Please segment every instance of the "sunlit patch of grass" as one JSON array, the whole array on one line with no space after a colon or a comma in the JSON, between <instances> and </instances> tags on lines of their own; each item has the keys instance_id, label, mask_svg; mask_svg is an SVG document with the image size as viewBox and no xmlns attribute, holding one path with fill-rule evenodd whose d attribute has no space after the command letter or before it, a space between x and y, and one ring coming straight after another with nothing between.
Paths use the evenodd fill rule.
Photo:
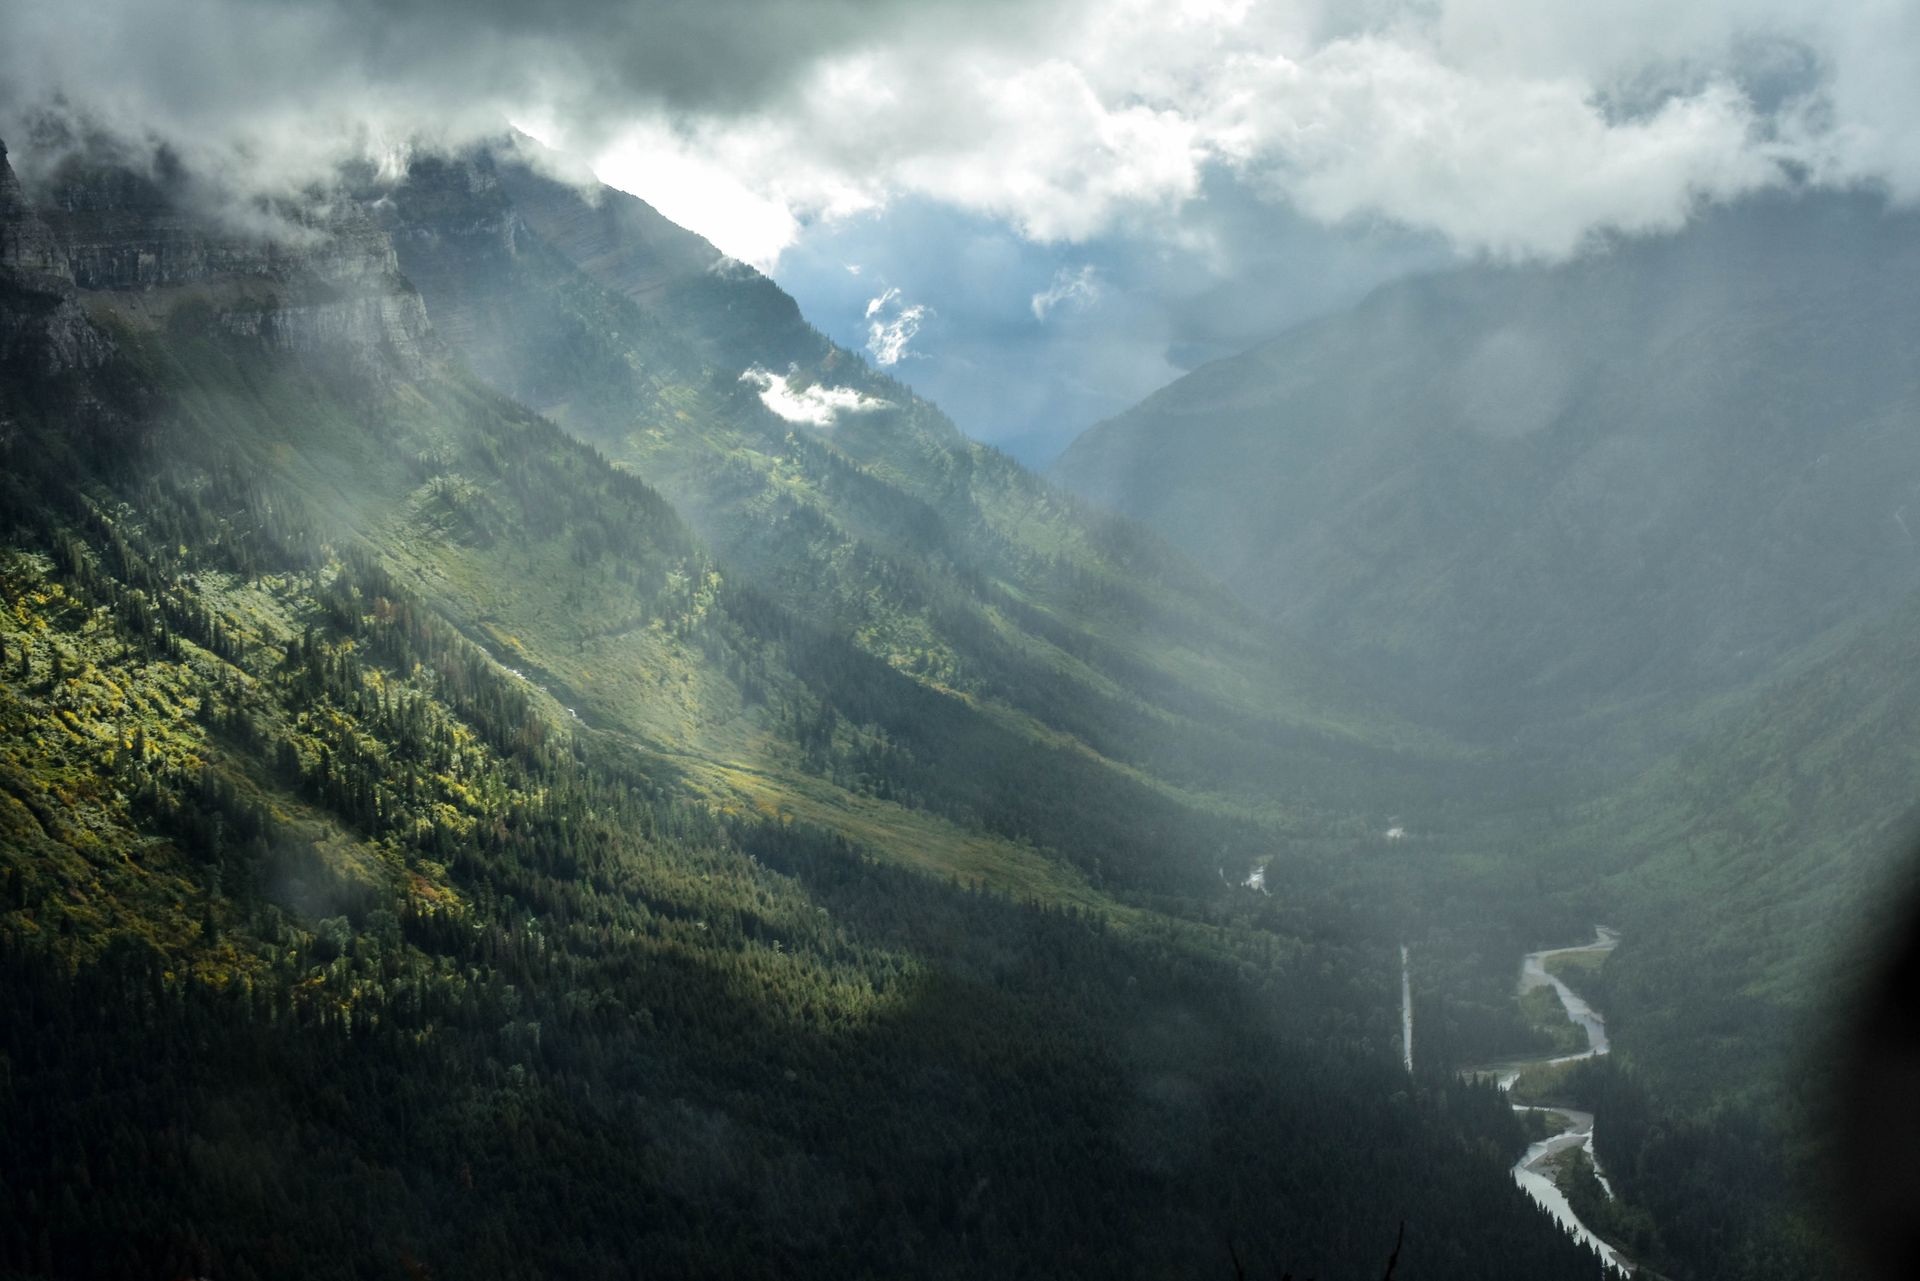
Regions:
<instances>
[{"instance_id":1,"label":"sunlit patch of grass","mask_svg":"<svg viewBox=\"0 0 1920 1281\"><path fill-rule=\"evenodd\" d=\"M695 767L692 776L705 780L716 803L784 821L810 824L842 832L878 858L966 885L977 885L1015 900L1076 906L1108 914L1125 913L1125 909L1092 887L1074 869L1032 847L962 828L940 817L838 789L802 774L756 771L732 764L709 762Z\"/></svg>"}]
</instances>

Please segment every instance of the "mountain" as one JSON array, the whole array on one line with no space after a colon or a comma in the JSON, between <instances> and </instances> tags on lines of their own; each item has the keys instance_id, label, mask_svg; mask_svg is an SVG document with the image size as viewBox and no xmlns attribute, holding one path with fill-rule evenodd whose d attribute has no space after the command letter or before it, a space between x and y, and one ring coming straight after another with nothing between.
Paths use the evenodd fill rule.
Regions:
<instances>
[{"instance_id":1,"label":"mountain","mask_svg":"<svg viewBox=\"0 0 1920 1281\"><path fill-rule=\"evenodd\" d=\"M1372 1276L1392 1252L1421 1276L1594 1276L1599 1266L1514 1189L1503 1168L1522 1134L1493 1090L1398 1064L1394 928L1322 856L1378 822L1353 775L1378 764L1389 796L1461 769L1466 753L1344 696L1330 664L1291 676L1283 647L1150 536L1085 510L954 435L933 410L817 346L777 290L709 259L687 236L616 204L603 253L558 225L600 215L547 189L521 214L512 176L478 158L419 159L396 187L354 173L306 202L207 210L168 166L128 152L72 156L31 194L0 163L0 806L0 1270L20 1276L711 1275L1223 1275L1237 1266ZM756 368L892 403L812 432L777 417L741 372ZM1221 884L1221 850L1268 860L1269 896ZM1215 788L1207 762L1244 751L1251 763Z\"/></svg>"},{"instance_id":2,"label":"mountain","mask_svg":"<svg viewBox=\"0 0 1920 1281\"><path fill-rule=\"evenodd\" d=\"M1495 737L1558 719L1656 723L1680 706L1760 680L1822 631L1883 610L1920 582L1920 549L1907 526L1920 470L1920 360L1910 339L1920 322L1920 218L1865 196L1775 196L1708 212L1676 236L1625 241L1562 266L1481 266L1388 285L1357 307L1196 371L1077 440L1052 470L1056 479L1115 510L1143 519L1216 572L1253 606L1317 646L1345 655L1431 713Z\"/></svg>"},{"instance_id":3,"label":"mountain","mask_svg":"<svg viewBox=\"0 0 1920 1281\"><path fill-rule=\"evenodd\" d=\"M771 281L667 223L635 198L603 187L583 192L538 172L539 153L524 141L457 160L422 159L382 204L404 267L438 317L450 344L493 387L531 405L658 486L721 557L774 600L931 688L958 693L1004 716L1190 792L1224 796L1269 813L1392 805L1395 788L1426 795L1456 747L1392 714L1337 667L1252 617L1191 562L1141 530L1076 502L995 450L967 439L934 407L817 333Z\"/></svg>"}]
</instances>

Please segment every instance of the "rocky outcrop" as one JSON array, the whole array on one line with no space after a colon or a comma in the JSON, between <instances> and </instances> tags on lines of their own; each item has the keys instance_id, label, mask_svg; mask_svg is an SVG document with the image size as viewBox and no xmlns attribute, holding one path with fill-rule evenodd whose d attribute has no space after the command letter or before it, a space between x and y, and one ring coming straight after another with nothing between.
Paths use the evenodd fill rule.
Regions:
<instances>
[{"instance_id":1,"label":"rocky outcrop","mask_svg":"<svg viewBox=\"0 0 1920 1281\"><path fill-rule=\"evenodd\" d=\"M39 380L100 365L112 354L112 344L91 322L77 302L67 259L51 229L30 205L7 159L5 144L0 141L0 370L13 379Z\"/></svg>"},{"instance_id":2,"label":"rocky outcrop","mask_svg":"<svg viewBox=\"0 0 1920 1281\"><path fill-rule=\"evenodd\" d=\"M425 295L435 299L434 322L449 347L473 361L489 319L470 306L468 286L476 279L491 278L518 257L531 240L526 224L500 183L490 155L479 152L457 157L420 156L413 159L403 184L366 200L366 205L395 243L406 274Z\"/></svg>"},{"instance_id":3,"label":"rocky outcrop","mask_svg":"<svg viewBox=\"0 0 1920 1281\"><path fill-rule=\"evenodd\" d=\"M552 245L598 283L627 296L699 349L703 358L717 368L736 373L749 367L825 369L835 361L832 344L805 320L796 301L760 272L723 254L705 239L676 225L632 194L603 186L578 187L549 176L538 163L537 144L516 137L497 150L497 181L531 231ZM430 298L437 294L421 281Z\"/></svg>"},{"instance_id":4,"label":"rocky outcrop","mask_svg":"<svg viewBox=\"0 0 1920 1281\"><path fill-rule=\"evenodd\" d=\"M388 363L410 376L419 372L428 356L430 334L418 295L408 290L367 293L356 297L309 303L287 303L265 308L231 308L217 313L217 323L227 334L258 340L264 347L297 355L343 352L372 367Z\"/></svg>"},{"instance_id":5,"label":"rocky outcrop","mask_svg":"<svg viewBox=\"0 0 1920 1281\"><path fill-rule=\"evenodd\" d=\"M206 209L196 206L189 193L129 166L74 160L60 166L31 202L8 168L0 179L0 263L16 285L56 295L93 313L118 313L135 325L188 324L294 356L346 363L353 375L381 381L416 376L436 350L421 296L401 274L392 243L361 202L335 193L299 203Z\"/></svg>"},{"instance_id":6,"label":"rocky outcrop","mask_svg":"<svg viewBox=\"0 0 1920 1281\"><path fill-rule=\"evenodd\" d=\"M0 141L0 272L21 283L60 282L71 283L71 275L64 253L47 224L31 207L7 159L8 153L4 141Z\"/></svg>"},{"instance_id":7,"label":"rocky outcrop","mask_svg":"<svg viewBox=\"0 0 1920 1281\"><path fill-rule=\"evenodd\" d=\"M53 294L14 288L0 281L0 369L38 379L49 379L68 372L92 369L104 364L114 351L112 342L98 329L71 294Z\"/></svg>"},{"instance_id":8,"label":"rocky outcrop","mask_svg":"<svg viewBox=\"0 0 1920 1281\"><path fill-rule=\"evenodd\" d=\"M584 189L553 179L535 166L537 144L516 137L498 147L496 165L498 183L531 228L601 283L643 303L651 303L675 287L721 268L724 255L705 239L671 222L637 197L602 185Z\"/></svg>"}]
</instances>

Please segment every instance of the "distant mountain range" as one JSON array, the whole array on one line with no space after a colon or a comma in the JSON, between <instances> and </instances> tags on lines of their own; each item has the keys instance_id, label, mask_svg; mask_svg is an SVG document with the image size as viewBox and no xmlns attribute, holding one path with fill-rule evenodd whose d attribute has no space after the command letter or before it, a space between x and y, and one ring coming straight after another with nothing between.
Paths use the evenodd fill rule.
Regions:
<instances>
[{"instance_id":1,"label":"distant mountain range","mask_svg":"<svg viewBox=\"0 0 1920 1281\"><path fill-rule=\"evenodd\" d=\"M1051 470L1063 484L1157 529L1232 586L1249 605L1452 724L1498 735L1560 719L1669 715L1672 705L1760 681L1821 632L1886 610L1920 582L1920 218L1865 196L1776 196L1706 213L1678 236L1625 241L1560 267L1478 267L1391 284L1355 308L1198 370L1079 438Z\"/></svg>"}]
</instances>

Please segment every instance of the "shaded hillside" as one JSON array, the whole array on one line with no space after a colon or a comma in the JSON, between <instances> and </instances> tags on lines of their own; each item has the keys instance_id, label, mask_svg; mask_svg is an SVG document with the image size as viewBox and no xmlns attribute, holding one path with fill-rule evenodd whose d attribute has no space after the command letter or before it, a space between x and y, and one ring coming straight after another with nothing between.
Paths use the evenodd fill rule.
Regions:
<instances>
[{"instance_id":1,"label":"shaded hillside","mask_svg":"<svg viewBox=\"0 0 1920 1281\"><path fill-rule=\"evenodd\" d=\"M1832 1120L1840 1079L1837 1031L1895 923L1888 914L1913 898L1920 770L1920 597L1910 596L1892 611L1813 645L1788 674L1708 723L1689 746L1661 758L1602 799L1563 811L1564 825L1540 832L1531 857L1583 912L1625 926L1628 942L1581 989L1607 1011L1616 1054L1584 1071L1572 1091L1598 1114L1597 1150L1623 1196L1650 1213L1628 1248L1675 1277L1793 1277L1837 1270L1835 1243L1821 1232L1837 1167L1857 1155L1837 1148Z\"/></svg>"},{"instance_id":2,"label":"shaded hillside","mask_svg":"<svg viewBox=\"0 0 1920 1281\"><path fill-rule=\"evenodd\" d=\"M1191 374L1081 438L1055 465L1056 478L1116 510L1142 518L1216 571L1258 609L1461 722L1501 731L1555 718L1605 718L1749 682L1824 629L1880 610L1920 579L1911 505L1920 484L1920 221L1861 197L1776 197L1706 214L1679 236L1626 243L1559 268L1475 268L1386 287L1358 307Z\"/></svg>"},{"instance_id":3,"label":"shaded hillside","mask_svg":"<svg viewBox=\"0 0 1920 1281\"><path fill-rule=\"evenodd\" d=\"M1807 1102L1824 1084L1827 1025L1869 960L1915 872L1910 849L1920 830L1920 596L1910 596L1890 612L1816 646L1793 671L1709 724L1692 744L1657 760L1625 786L1566 812L1566 825L1542 842L1541 858L1561 884L1583 885L1582 896L1633 925L1636 940L1607 967L1608 992L1629 1057L1659 1079L1667 1093L1696 1104Z\"/></svg>"}]
</instances>

